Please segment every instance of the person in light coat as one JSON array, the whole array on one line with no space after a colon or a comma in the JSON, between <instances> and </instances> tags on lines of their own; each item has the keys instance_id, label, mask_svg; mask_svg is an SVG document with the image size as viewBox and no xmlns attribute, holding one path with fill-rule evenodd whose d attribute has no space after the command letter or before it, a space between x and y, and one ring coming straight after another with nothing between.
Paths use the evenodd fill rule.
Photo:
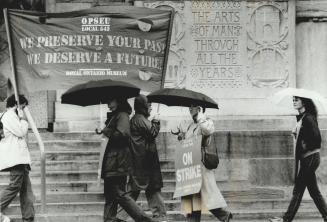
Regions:
<instances>
[{"instance_id":1,"label":"person in light coat","mask_svg":"<svg viewBox=\"0 0 327 222\"><path fill-rule=\"evenodd\" d=\"M229 222L232 218L232 213L224 209L227 205L218 187L217 187L214 170L206 169L203 163L201 167L202 177L202 184L200 192L196 194L185 196L181 198L181 208L182 212L186 215L188 222L197 222L201 221L201 212L206 213L209 211L217 218L221 221L225 222ZM213 121L205 117L202 107L193 105L189 108L193 121L185 130L178 135L178 139L183 139L191 137L195 135L201 135L208 136L214 133L214 126Z\"/></svg>"},{"instance_id":2,"label":"person in light coat","mask_svg":"<svg viewBox=\"0 0 327 222\"><path fill-rule=\"evenodd\" d=\"M28 123L23 114L22 110L28 103L27 99L20 94L19 99L22 105L18 108L14 94L7 99L6 106L7 108L1 117L1 121L3 125L3 132L4 136L0 142L0 171L10 171L10 182L8 186L3 189L0 195L1 211L1 220L7 222L11 220L2 213L17 195L19 192L20 196L20 203L23 222L30 222L34 221L35 212L33 203L34 201L34 197L29 176L31 160L27 144L25 139L28 131Z\"/></svg>"}]
</instances>

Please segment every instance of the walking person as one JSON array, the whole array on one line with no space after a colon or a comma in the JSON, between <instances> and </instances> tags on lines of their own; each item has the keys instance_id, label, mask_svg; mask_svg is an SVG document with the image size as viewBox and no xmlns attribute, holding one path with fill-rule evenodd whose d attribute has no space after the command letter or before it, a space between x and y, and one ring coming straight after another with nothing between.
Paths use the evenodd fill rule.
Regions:
<instances>
[{"instance_id":1,"label":"walking person","mask_svg":"<svg viewBox=\"0 0 327 222\"><path fill-rule=\"evenodd\" d=\"M131 114L132 110L126 99L115 98L108 101L108 107L112 112L106 126L103 130L103 134L109 138L105 151L103 155L101 174L101 177L104 181L104 194L105 198L104 217L104 222L116 221L117 209L118 204L137 222L152 222L152 219L143 212L132 198L126 195L126 188L127 176L129 175L131 168L131 157L129 148L130 144L130 130L129 115Z\"/></svg>"},{"instance_id":2,"label":"walking person","mask_svg":"<svg viewBox=\"0 0 327 222\"><path fill-rule=\"evenodd\" d=\"M327 222L327 206L318 186L315 172L319 166L320 162L320 158L321 136L317 121L318 113L315 105L311 99L299 97L293 97L293 106L300 114L296 116L297 122L295 129L293 130L295 150L295 183L293 191L293 195L287 211L282 218L271 218L268 220L275 222L289 222L293 221L301 202L306 187L315 204L322 216L325 222Z\"/></svg>"},{"instance_id":3,"label":"walking person","mask_svg":"<svg viewBox=\"0 0 327 222\"><path fill-rule=\"evenodd\" d=\"M34 206L33 204L35 199L32 190L31 182L29 176L31 160L30 155L26 141L26 136L28 132L28 124L22 110L28 105L28 101L24 96L20 95L19 98L21 105L18 107L14 94L6 100L6 110L2 116L1 121L3 125L3 137L0 142L0 171L10 171L10 183L2 191L0 195L1 208L0 221L4 222L8 222L11 220L2 213L9 205L17 195L19 192L20 200L20 204L23 222L33 222L35 215Z\"/></svg>"},{"instance_id":4,"label":"walking person","mask_svg":"<svg viewBox=\"0 0 327 222\"><path fill-rule=\"evenodd\" d=\"M181 199L181 205L182 211L186 216L188 222L201 222L201 212L204 212L208 210L219 220L225 222L229 222L232 218L232 213L224 209L227 205L218 187L217 186L215 177L214 170L208 170L202 163L201 167L202 179L202 184L201 189L199 193L187 196L183 196ZM200 135L205 136L205 138L209 140L214 131L214 126L213 121L205 117L202 107L194 105L189 108L189 109L193 122L190 124L185 132L181 132L178 137L179 139L183 139L191 137L195 135Z\"/></svg>"},{"instance_id":5,"label":"walking person","mask_svg":"<svg viewBox=\"0 0 327 222\"><path fill-rule=\"evenodd\" d=\"M155 220L167 221L165 205L161 192L161 188L163 187L163 183L158 153L155 140L159 133L160 129L160 120L155 117L152 121L148 120L152 109L151 105L148 101L147 96L141 95L135 98L134 105L135 114L130 121L131 133L131 148L133 164L133 171L129 181L130 195L135 201L139 197L141 190L145 190L145 193L149 207L152 212L152 215ZM123 213L119 217L126 219L126 217Z\"/></svg>"}]
</instances>

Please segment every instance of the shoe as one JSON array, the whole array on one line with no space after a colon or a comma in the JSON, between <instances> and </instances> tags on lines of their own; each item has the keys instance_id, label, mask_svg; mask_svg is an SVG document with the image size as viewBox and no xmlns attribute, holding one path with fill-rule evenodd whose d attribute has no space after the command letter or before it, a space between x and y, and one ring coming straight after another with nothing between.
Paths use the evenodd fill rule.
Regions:
<instances>
[{"instance_id":1,"label":"shoe","mask_svg":"<svg viewBox=\"0 0 327 222\"><path fill-rule=\"evenodd\" d=\"M232 213L230 211L227 217L223 222L229 222L233 217Z\"/></svg>"},{"instance_id":2,"label":"shoe","mask_svg":"<svg viewBox=\"0 0 327 222\"><path fill-rule=\"evenodd\" d=\"M278 217L272 217L274 218L269 218L267 219L271 222L284 222L284 220L282 218Z\"/></svg>"},{"instance_id":3,"label":"shoe","mask_svg":"<svg viewBox=\"0 0 327 222\"><path fill-rule=\"evenodd\" d=\"M10 218L7 216L1 213L0 214L0 222L10 222Z\"/></svg>"}]
</instances>

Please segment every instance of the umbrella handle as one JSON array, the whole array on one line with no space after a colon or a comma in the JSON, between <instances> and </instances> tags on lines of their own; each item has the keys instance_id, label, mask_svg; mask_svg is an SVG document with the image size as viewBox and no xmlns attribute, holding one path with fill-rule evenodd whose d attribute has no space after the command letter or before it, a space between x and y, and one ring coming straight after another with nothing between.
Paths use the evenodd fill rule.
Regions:
<instances>
[{"instance_id":1,"label":"umbrella handle","mask_svg":"<svg viewBox=\"0 0 327 222\"><path fill-rule=\"evenodd\" d=\"M103 133L102 129L100 132L98 129L95 129L96 134L98 134L99 135Z\"/></svg>"},{"instance_id":2,"label":"umbrella handle","mask_svg":"<svg viewBox=\"0 0 327 222\"><path fill-rule=\"evenodd\" d=\"M178 134L182 131L178 128L178 131L177 132L173 132L171 129L171 133L174 135L180 135Z\"/></svg>"}]
</instances>

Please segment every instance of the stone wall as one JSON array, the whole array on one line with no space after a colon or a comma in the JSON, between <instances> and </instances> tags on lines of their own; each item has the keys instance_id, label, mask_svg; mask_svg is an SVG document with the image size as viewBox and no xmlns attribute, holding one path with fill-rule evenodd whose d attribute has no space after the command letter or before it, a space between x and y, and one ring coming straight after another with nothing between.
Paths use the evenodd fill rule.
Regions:
<instances>
[{"instance_id":1,"label":"stone wall","mask_svg":"<svg viewBox=\"0 0 327 222\"><path fill-rule=\"evenodd\" d=\"M215 132L212 145L218 147L220 158L220 164L216 173L216 177L217 181L233 184L255 187L288 187L293 185L294 172L293 139L291 135L291 131L227 131L223 132ZM158 147L161 157L170 159L174 159L174 151L176 148L176 137L169 133L161 133L157 141ZM323 129L322 134L323 140L321 154L322 159L321 164L317 172L317 176L318 180L321 185L327 185L326 173L327 165L327 131Z\"/></svg>"},{"instance_id":2,"label":"stone wall","mask_svg":"<svg viewBox=\"0 0 327 222\"><path fill-rule=\"evenodd\" d=\"M277 107L270 103L266 98L281 87L292 86L314 89L327 96L327 88L324 83L327 78L325 74L326 68L325 62L326 54L324 48L326 41L324 37L326 12L327 6L325 1L286 1L212 1L217 5L209 5L210 1L196 1L192 5L191 1L134 1L135 6L155 7L165 9L175 8L176 13L167 71L165 87L186 87L205 92L210 96L216 98L220 106L219 115L215 112L208 113L214 118L220 119L233 118L242 118L246 116L250 118L267 118L294 115L293 111L285 108ZM40 118L48 118L48 122L57 121L67 121L76 119L75 112L85 113L79 120L92 120L98 118L98 113L92 111L88 112L88 108L70 107L74 112L66 112L67 106L60 105L60 96L55 97L53 92L47 103L48 108L47 115ZM60 12L88 8L95 5L116 4L131 4L131 1L78 0L48 0L46 7L47 12ZM222 38L215 36L212 40L209 32L219 31L219 27L230 27L234 29L236 36L227 36L224 48L222 42ZM183 116L179 109L161 106L159 111L166 117ZM215 47L210 40L221 43ZM226 44L232 41L236 44ZM226 70L230 70L228 75ZM217 26L213 27L214 22ZM273 62L270 58L274 58Z\"/></svg>"}]
</instances>

